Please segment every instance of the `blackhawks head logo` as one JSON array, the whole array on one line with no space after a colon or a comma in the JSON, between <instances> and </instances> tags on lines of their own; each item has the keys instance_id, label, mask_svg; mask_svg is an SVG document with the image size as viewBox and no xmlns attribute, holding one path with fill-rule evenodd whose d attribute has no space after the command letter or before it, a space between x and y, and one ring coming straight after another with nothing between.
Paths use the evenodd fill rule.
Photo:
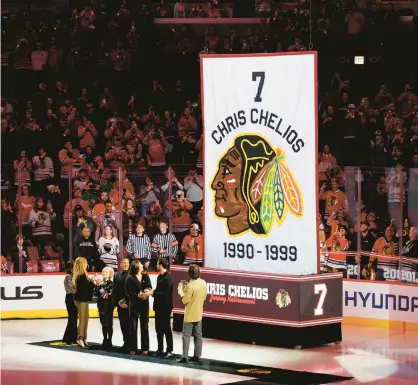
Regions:
<instances>
[{"instance_id":1,"label":"blackhawks head logo","mask_svg":"<svg viewBox=\"0 0 418 385\"><path fill-rule=\"evenodd\" d=\"M299 187L292 174L285 164L285 154L280 148L274 150L268 141L257 135L244 135L236 138L234 144L223 156L219 163L219 168L212 181L212 188L215 192L215 213L218 217L226 218L229 234L234 235L250 230L255 234L266 235L270 233L274 222L281 227L289 210L295 216L303 216L303 202Z\"/></svg>"}]
</instances>

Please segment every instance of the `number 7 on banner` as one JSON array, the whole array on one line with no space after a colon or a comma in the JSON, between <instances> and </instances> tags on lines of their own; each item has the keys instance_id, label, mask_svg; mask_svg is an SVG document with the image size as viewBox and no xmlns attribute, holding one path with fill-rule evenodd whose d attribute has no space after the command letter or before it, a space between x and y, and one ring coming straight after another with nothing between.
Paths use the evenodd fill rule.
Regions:
<instances>
[{"instance_id":1,"label":"number 7 on banner","mask_svg":"<svg viewBox=\"0 0 418 385\"><path fill-rule=\"evenodd\" d=\"M254 82L258 79L256 78L260 78L260 80L258 86L256 97L254 98L254 102L262 102L261 94L264 86L265 76L265 72L252 72L252 81Z\"/></svg>"},{"instance_id":2,"label":"number 7 on banner","mask_svg":"<svg viewBox=\"0 0 418 385\"><path fill-rule=\"evenodd\" d=\"M323 307L327 293L327 285L325 284L316 284L314 287L314 293L315 295L319 294L319 297L317 305L315 309L314 310L314 314L315 316L319 316L323 315Z\"/></svg>"}]
</instances>

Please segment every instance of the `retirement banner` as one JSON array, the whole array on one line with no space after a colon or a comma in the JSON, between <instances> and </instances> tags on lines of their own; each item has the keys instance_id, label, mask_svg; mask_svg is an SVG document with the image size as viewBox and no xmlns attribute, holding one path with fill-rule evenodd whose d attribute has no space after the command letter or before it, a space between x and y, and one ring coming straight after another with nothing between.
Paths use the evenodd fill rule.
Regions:
<instances>
[{"instance_id":1,"label":"retirement banner","mask_svg":"<svg viewBox=\"0 0 418 385\"><path fill-rule=\"evenodd\" d=\"M293 275L317 274L319 255L317 233L318 220L317 173L317 146L316 53L303 53L247 55L209 55L201 57L202 103L204 124L205 232L205 267Z\"/></svg>"}]
</instances>

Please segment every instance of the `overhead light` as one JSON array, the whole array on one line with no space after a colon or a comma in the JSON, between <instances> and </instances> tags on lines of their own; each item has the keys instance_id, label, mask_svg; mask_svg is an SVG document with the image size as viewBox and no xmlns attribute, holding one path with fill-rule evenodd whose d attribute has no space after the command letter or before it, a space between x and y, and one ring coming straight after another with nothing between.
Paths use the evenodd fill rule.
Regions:
<instances>
[{"instance_id":1,"label":"overhead light","mask_svg":"<svg viewBox=\"0 0 418 385\"><path fill-rule=\"evenodd\" d=\"M354 56L354 64L359 65L364 65L364 56Z\"/></svg>"}]
</instances>

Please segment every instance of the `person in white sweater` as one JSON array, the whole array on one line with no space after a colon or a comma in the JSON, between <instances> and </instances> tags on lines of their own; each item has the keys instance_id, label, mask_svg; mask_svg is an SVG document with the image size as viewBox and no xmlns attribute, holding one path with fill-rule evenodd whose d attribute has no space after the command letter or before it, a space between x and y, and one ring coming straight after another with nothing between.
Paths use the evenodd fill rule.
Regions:
<instances>
[{"instance_id":1,"label":"person in white sweater","mask_svg":"<svg viewBox=\"0 0 418 385\"><path fill-rule=\"evenodd\" d=\"M47 156L45 149L42 146L39 150L39 155L33 157L32 162L34 170L34 193L38 196L42 196L46 194L47 190L47 186L50 184L49 181L54 178L54 167L53 162L51 158Z\"/></svg>"},{"instance_id":2,"label":"person in white sweater","mask_svg":"<svg viewBox=\"0 0 418 385\"><path fill-rule=\"evenodd\" d=\"M52 237L51 219L55 219L56 214L50 209L48 210L45 206L43 198L38 197L34 207L31 211L29 215L28 223L32 228L32 236L34 244L38 247L39 258L43 256L43 250L48 241L50 241Z\"/></svg>"},{"instance_id":3,"label":"person in white sweater","mask_svg":"<svg viewBox=\"0 0 418 385\"><path fill-rule=\"evenodd\" d=\"M100 255L100 259L104 265L112 268L116 271L118 268L119 241L113 234L113 227L108 225L104 227L104 235L98 239L98 251Z\"/></svg>"}]
</instances>

